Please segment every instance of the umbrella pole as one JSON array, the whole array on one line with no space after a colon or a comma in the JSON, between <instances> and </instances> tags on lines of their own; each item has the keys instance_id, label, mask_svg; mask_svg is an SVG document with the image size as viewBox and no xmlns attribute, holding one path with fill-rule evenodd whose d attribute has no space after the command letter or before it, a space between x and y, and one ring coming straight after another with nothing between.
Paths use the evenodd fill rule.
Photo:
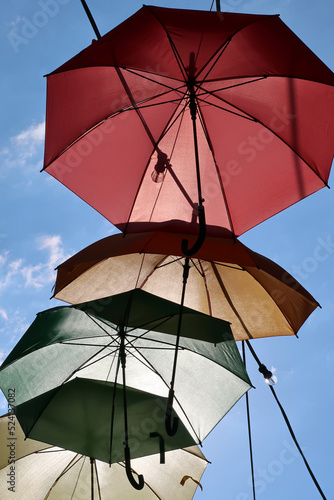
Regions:
<instances>
[{"instance_id":1,"label":"umbrella pole","mask_svg":"<svg viewBox=\"0 0 334 500\"><path fill-rule=\"evenodd\" d=\"M275 391L273 387L270 384L269 387L280 410L286 423L291 436L299 452L310 475L318 491L323 499L326 500L326 496L325 496L312 471L308 463L298 442L284 409L279 401ZM246 341L247 345L254 358L258 364L260 373L262 373L266 379L269 379L272 374L266 367L265 365L261 363L250 343L247 339Z\"/></svg>"},{"instance_id":2,"label":"umbrella pole","mask_svg":"<svg viewBox=\"0 0 334 500\"><path fill-rule=\"evenodd\" d=\"M189 265L189 257L186 257L184 266L183 275L183 283L179 317L174 357L172 376L167 403L166 413L165 418L165 423L166 431L169 436L174 436L176 433L178 428L179 418L174 416L172 424L171 422L173 408L174 389L177 361L181 328L182 318L182 314L187 281L189 273L190 266Z\"/></svg>"},{"instance_id":3,"label":"umbrella pole","mask_svg":"<svg viewBox=\"0 0 334 500\"><path fill-rule=\"evenodd\" d=\"M144 480L143 475L138 475L138 483L132 473L131 464L130 449L128 443L128 431L127 410L126 387L126 379L125 370L126 364L125 341L125 332L123 327L120 332L121 341L120 345L120 349L119 353L121 362L123 379L123 395L124 417L125 438L124 443L125 463L126 473L129 481L132 486L137 490L143 489L144 485Z\"/></svg>"},{"instance_id":4,"label":"umbrella pole","mask_svg":"<svg viewBox=\"0 0 334 500\"><path fill-rule=\"evenodd\" d=\"M91 456L90 460L91 468L91 500L94 500L94 460Z\"/></svg>"},{"instance_id":5,"label":"umbrella pole","mask_svg":"<svg viewBox=\"0 0 334 500\"><path fill-rule=\"evenodd\" d=\"M201 247L206 237L206 231L205 210L203 204L204 200L202 196L200 175L199 158L196 122L197 112L197 108L194 85L195 61L195 56L194 52L191 52L189 66L189 76L188 87L190 99L189 104L193 127L194 147L195 151L196 173L197 178L198 198L199 199L198 206L199 232L198 238L192 248L189 249L189 241L185 239L182 240L181 249L185 256L193 256Z\"/></svg>"}]
</instances>

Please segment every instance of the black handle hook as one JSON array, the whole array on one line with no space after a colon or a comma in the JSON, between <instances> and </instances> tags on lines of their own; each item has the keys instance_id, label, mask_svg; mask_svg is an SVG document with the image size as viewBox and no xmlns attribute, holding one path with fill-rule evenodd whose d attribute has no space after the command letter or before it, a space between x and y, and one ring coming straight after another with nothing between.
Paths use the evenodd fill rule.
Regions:
<instances>
[{"instance_id":1,"label":"black handle hook","mask_svg":"<svg viewBox=\"0 0 334 500\"><path fill-rule=\"evenodd\" d=\"M205 211L203 205L199 205L198 208L199 230L199 234L197 239L192 248L188 249L189 241L185 239L182 240L181 247L183 254L187 256L191 256L195 254L202 246L206 236L206 230Z\"/></svg>"},{"instance_id":2,"label":"black handle hook","mask_svg":"<svg viewBox=\"0 0 334 500\"><path fill-rule=\"evenodd\" d=\"M151 432L150 434L150 438L155 438L155 437L159 438L159 444L160 460L160 464L164 464L165 462L165 450L164 439L162 435L160 433L156 432Z\"/></svg>"},{"instance_id":3,"label":"black handle hook","mask_svg":"<svg viewBox=\"0 0 334 500\"><path fill-rule=\"evenodd\" d=\"M179 418L176 416L173 417L173 424L172 421L172 413L173 409L172 402L173 404L174 391L170 388L167 404L165 419L165 426L167 434L172 437L176 434L178 427L179 422Z\"/></svg>"},{"instance_id":4,"label":"black handle hook","mask_svg":"<svg viewBox=\"0 0 334 500\"><path fill-rule=\"evenodd\" d=\"M143 489L144 485L144 480L143 475L138 475L138 482L137 482L132 473L131 465L130 460L130 449L128 445L126 444L124 449L125 455L125 464L126 472L128 479L130 483L136 490L140 490Z\"/></svg>"}]
</instances>

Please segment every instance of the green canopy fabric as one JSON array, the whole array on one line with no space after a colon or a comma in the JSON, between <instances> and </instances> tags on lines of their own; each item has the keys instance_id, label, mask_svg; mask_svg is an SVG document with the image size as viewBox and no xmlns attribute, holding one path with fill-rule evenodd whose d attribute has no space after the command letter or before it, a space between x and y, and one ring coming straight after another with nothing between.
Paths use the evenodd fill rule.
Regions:
<instances>
[{"instance_id":1,"label":"green canopy fabric","mask_svg":"<svg viewBox=\"0 0 334 500\"><path fill-rule=\"evenodd\" d=\"M91 462L89 457L41 442L26 438L14 414L8 414L0 417L0 498L5 499L9 498L41 500L58 500L62 499L81 500L91 500L92 488L94 498L102 500L114 500L118 499L135 500L157 500L163 498L173 498L173 500L191 500L194 495L208 464L207 460L198 447L194 446L172 451L166 452L166 462L163 466L159 466L159 455L153 455L132 460L132 467L134 471L140 471L144 473L145 485L141 491L134 490L127 480L124 473L124 462L117 462L111 466L98 460L94 460L92 478L91 471ZM15 461L14 466L9 459L10 453L8 447L11 429L14 429L15 447ZM13 478L12 486L7 482L11 474ZM13 486L13 490L7 489Z\"/></svg>"},{"instance_id":2,"label":"green canopy fabric","mask_svg":"<svg viewBox=\"0 0 334 500\"><path fill-rule=\"evenodd\" d=\"M65 384L17 406L15 413L26 435L30 437L72 450L89 457L93 457L105 462L115 463L124 460L124 415L122 393L122 386L103 381L76 378ZM167 399L148 393L127 387L127 410L131 459L158 453L159 449L159 442L154 438L149 437L151 432L159 433L164 438L164 450L168 451L194 445L195 441L180 421L178 433L172 438L165 433L165 410L167 403ZM114 406L114 417L112 410ZM115 402L113 406L113 397Z\"/></svg>"},{"instance_id":3,"label":"green canopy fabric","mask_svg":"<svg viewBox=\"0 0 334 500\"><path fill-rule=\"evenodd\" d=\"M138 289L118 295L73 306L57 307L40 313L2 365L0 372L0 387L7 398L11 388L16 392L11 404L26 435L107 462L120 461L120 447L124 436L122 423L120 360L121 332L125 334L124 343L126 358L126 389L129 424L129 443L132 439L131 457L143 456L158 452L158 440L150 437L151 432L158 432L164 438L166 451L201 442L251 385L228 323L184 307L175 386L174 412L180 418L180 427L175 437L169 438L163 428L163 415L169 388L180 306Z\"/></svg>"}]
</instances>

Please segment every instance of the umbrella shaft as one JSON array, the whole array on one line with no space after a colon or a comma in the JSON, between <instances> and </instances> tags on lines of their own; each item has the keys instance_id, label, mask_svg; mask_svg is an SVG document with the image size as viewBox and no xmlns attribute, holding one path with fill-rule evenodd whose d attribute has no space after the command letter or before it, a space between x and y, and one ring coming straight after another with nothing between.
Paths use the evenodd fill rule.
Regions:
<instances>
[{"instance_id":1,"label":"umbrella shaft","mask_svg":"<svg viewBox=\"0 0 334 500\"><path fill-rule=\"evenodd\" d=\"M178 353L182 321L182 315L184 303L185 294L187 281L189 273L190 266L189 265L189 257L186 257L184 266L183 275L183 283L181 299L180 305L180 309L178 325L177 336L176 341L173 367L171 383L171 391L174 391L174 386L176 371Z\"/></svg>"},{"instance_id":2,"label":"umbrella shaft","mask_svg":"<svg viewBox=\"0 0 334 500\"><path fill-rule=\"evenodd\" d=\"M120 333L121 340L119 354L122 368L123 390L123 401L124 415L125 443L127 446L128 442L128 432L127 409L126 386L126 364L125 341L125 333L123 329Z\"/></svg>"},{"instance_id":3,"label":"umbrella shaft","mask_svg":"<svg viewBox=\"0 0 334 500\"><path fill-rule=\"evenodd\" d=\"M94 459L92 458L90 458L91 468L91 500L94 500Z\"/></svg>"},{"instance_id":4,"label":"umbrella shaft","mask_svg":"<svg viewBox=\"0 0 334 500\"><path fill-rule=\"evenodd\" d=\"M191 115L193 127L194 149L195 155L196 169L197 181L198 193L199 205L202 205L203 199L202 200L201 183L200 177L199 158L198 148L197 133L196 121L197 113L197 105L196 103L194 87L192 82L188 82L188 87L190 96L190 100L189 104Z\"/></svg>"}]
</instances>

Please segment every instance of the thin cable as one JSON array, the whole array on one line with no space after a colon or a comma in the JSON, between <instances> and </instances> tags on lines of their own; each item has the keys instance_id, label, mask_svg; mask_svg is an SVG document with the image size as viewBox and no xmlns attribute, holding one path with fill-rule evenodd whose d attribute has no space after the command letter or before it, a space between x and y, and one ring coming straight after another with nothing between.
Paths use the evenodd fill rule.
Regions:
<instances>
[{"instance_id":1,"label":"thin cable","mask_svg":"<svg viewBox=\"0 0 334 500\"><path fill-rule=\"evenodd\" d=\"M274 389L272 386L269 386L270 389L280 409L284 419L286 423L292 438L295 443L296 446L302 457L306 467L313 481L321 496L324 500L327 500L323 492L312 471L304 455L295 435L292 428L284 409L279 401Z\"/></svg>"},{"instance_id":2,"label":"thin cable","mask_svg":"<svg viewBox=\"0 0 334 500\"><path fill-rule=\"evenodd\" d=\"M275 391L273 387L269 386L270 389L277 403L282 414L291 436L299 452L312 479L321 496L325 500L327 500L322 490L311 469L304 455L295 435L284 409L279 401ZM257 363L261 366L262 364L256 354L249 341L246 340L247 345Z\"/></svg>"},{"instance_id":3,"label":"thin cable","mask_svg":"<svg viewBox=\"0 0 334 500\"><path fill-rule=\"evenodd\" d=\"M101 38L101 35L98 29L94 19L89 9L85 0L81 0L82 5L92 26L96 36L98 39Z\"/></svg>"},{"instance_id":4,"label":"thin cable","mask_svg":"<svg viewBox=\"0 0 334 500\"><path fill-rule=\"evenodd\" d=\"M253 459L252 442L251 433L250 414L249 403L248 390L246 393L246 398L247 420L248 429L249 443L250 459L251 469L252 485L253 493L253 499L256 500L255 489L254 470ZM243 360L245 368L246 370L246 362L245 347L245 343L246 342L242 341L242 346Z\"/></svg>"}]
</instances>

